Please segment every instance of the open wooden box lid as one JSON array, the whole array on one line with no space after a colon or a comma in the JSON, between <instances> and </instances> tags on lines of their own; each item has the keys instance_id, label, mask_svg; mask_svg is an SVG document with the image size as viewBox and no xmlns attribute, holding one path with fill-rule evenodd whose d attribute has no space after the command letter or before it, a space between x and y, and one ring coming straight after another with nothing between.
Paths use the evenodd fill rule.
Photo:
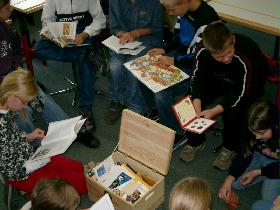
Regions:
<instances>
[{"instance_id":1,"label":"open wooden box lid","mask_svg":"<svg viewBox=\"0 0 280 210\"><path fill-rule=\"evenodd\" d=\"M125 109L122 113L118 150L136 160L164 175L168 174L170 162L172 157L173 147L175 136L175 132L169 128L142 116L129 110Z\"/></svg>"}]
</instances>

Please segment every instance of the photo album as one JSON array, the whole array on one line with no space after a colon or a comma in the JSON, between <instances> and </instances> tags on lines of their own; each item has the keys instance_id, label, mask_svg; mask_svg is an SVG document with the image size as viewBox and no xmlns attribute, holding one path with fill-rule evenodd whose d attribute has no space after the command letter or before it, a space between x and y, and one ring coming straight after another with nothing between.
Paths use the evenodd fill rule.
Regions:
<instances>
[{"instance_id":1,"label":"photo album","mask_svg":"<svg viewBox=\"0 0 280 210\"><path fill-rule=\"evenodd\" d=\"M142 44L142 42L136 41L131 42L123 44L120 44L120 39L117 37L113 35L111 35L111 36L102 42L102 44L103 44L107 47L119 54L125 54L136 55L140 53L145 48Z\"/></svg>"},{"instance_id":2,"label":"photo album","mask_svg":"<svg viewBox=\"0 0 280 210\"><path fill-rule=\"evenodd\" d=\"M131 61L124 64L127 69L140 81L155 93L156 93L167 88L180 82L190 77L189 76L184 72L178 68L172 65L168 66L156 63L160 59L161 55L151 55L147 54L143 56Z\"/></svg>"},{"instance_id":3,"label":"photo album","mask_svg":"<svg viewBox=\"0 0 280 210\"><path fill-rule=\"evenodd\" d=\"M190 97L188 96L179 101L179 102L173 105L173 110L179 123L182 128L191 132L197 133L200 134L206 131L208 128L216 123L216 121L211 119L201 118L203 117L198 118L196 115L196 112L194 108Z\"/></svg>"}]
</instances>

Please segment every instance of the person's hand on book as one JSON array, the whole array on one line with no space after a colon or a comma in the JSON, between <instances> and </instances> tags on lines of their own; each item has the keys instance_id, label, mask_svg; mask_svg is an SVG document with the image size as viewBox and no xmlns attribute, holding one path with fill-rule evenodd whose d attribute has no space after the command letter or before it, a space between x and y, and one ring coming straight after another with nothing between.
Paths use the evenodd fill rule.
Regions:
<instances>
[{"instance_id":1,"label":"person's hand on book","mask_svg":"<svg viewBox=\"0 0 280 210\"><path fill-rule=\"evenodd\" d=\"M174 65L174 57L165 56L161 56L157 62L154 63L162 64L167 66Z\"/></svg>"},{"instance_id":2,"label":"person's hand on book","mask_svg":"<svg viewBox=\"0 0 280 210\"><path fill-rule=\"evenodd\" d=\"M146 53L148 54L153 55L161 55L165 54L165 50L162 48L154 48L150 50Z\"/></svg>"},{"instance_id":3,"label":"person's hand on book","mask_svg":"<svg viewBox=\"0 0 280 210\"><path fill-rule=\"evenodd\" d=\"M137 33L135 32L137 31L132 31L130 32L126 32L121 35L118 36L118 37L120 40L120 44L123 44L135 41L138 37Z\"/></svg>"},{"instance_id":4,"label":"person's hand on book","mask_svg":"<svg viewBox=\"0 0 280 210\"><path fill-rule=\"evenodd\" d=\"M28 142L32 142L37 139L38 139L42 140L45 136L44 134L46 133L42 130L38 128L37 127L34 131L28 134L26 134L26 139L27 137Z\"/></svg>"},{"instance_id":5,"label":"person's hand on book","mask_svg":"<svg viewBox=\"0 0 280 210\"><path fill-rule=\"evenodd\" d=\"M86 39L87 39L89 35L85 32L83 32L81 33L76 35L75 39L75 43L78 44L83 44Z\"/></svg>"}]
</instances>

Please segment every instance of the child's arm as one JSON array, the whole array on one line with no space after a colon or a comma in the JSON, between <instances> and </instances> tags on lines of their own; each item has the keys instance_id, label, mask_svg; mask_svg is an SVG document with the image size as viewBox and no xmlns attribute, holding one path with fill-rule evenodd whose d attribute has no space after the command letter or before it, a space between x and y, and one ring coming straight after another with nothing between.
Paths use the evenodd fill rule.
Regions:
<instances>
[{"instance_id":1,"label":"child's arm","mask_svg":"<svg viewBox=\"0 0 280 210\"><path fill-rule=\"evenodd\" d=\"M231 191L231 186L233 182L235 179L236 178L231 175L228 175L225 180L222 186L220 187L218 195L220 199L221 198L222 199L227 203L229 202L229 195Z\"/></svg>"}]
</instances>

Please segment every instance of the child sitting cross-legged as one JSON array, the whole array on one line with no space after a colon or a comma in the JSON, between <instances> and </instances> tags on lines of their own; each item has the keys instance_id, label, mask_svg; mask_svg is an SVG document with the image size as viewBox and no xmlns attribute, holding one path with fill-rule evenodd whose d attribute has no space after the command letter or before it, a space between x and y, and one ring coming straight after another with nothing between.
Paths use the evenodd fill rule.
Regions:
<instances>
[{"instance_id":1,"label":"child sitting cross-legged","mask_svg":"<svg viewBox=\"0 0 280 210\"><path fill-rule=\"evenodd\" d=\"M87 193L86 181L83 171L83 165L79 162L68 158L62 155L53 156L46 165L30 173L24 166L25 162L36 152L30 143L36 139L42 139L44 136L44 131L37 128L32 132L27 134L18 129L16 125L14 112L19 111L24 115L28 103L32 101L37 96L38 88L30 72L23 70L16 70L5 76L0 86L0 168L0 172L4 177L7 183L11 185L14 188L26 192L30 195L34 187L39 180L43 178L47 179L54 178L60 178L70 183L77 191L81 195Z\"/></svg>"}]
</instances>

